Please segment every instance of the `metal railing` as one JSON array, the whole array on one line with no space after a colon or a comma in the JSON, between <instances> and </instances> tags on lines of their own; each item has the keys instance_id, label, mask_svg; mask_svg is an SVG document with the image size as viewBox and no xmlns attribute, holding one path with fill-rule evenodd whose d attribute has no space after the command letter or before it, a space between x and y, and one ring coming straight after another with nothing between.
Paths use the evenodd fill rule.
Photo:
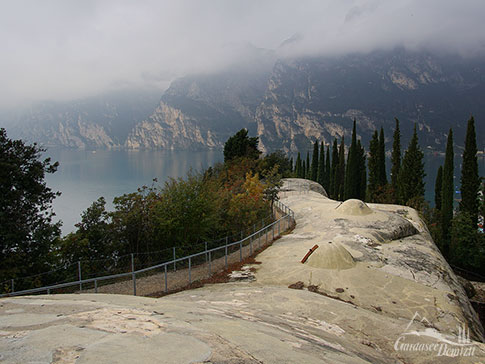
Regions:
<instances>
[{"instance_id":1,"label":"metal railing","mask_svg":"<svg viewBox=\"0 0 485 364\"><path fill-rule=\"evenodd\" d=\"M101 276L107 276L143 268L150 267L157 264L182 257L211 248L217 247L229 242L233 242L241 240L245 236L249 235L268 224L274 221L274 213L261 219L261 224L255 224L246 228L238 233L213 240L200 242L193 244L183 244L154 251L148 251L131 253L122 255L115 254L94 259L86 260L81 260L59 266L47 271L33 275L13 278L0 282L0 294L53 285ZM174 263L174 270L176 270L176 263Z\"/></svg>"},{"instance_id":2,"label":"metal railing","mask_svg":"<svg viewBox=\"0 0 485 364\"><path fill-rule=\"evenodd\" d=\"M228 237L223 245L208 249L206 243L203 251L140 269L135 270L134 255L131 253L131 271L82 279L80 266L78 266L79 275L77 280L1 294L0 297L5 297L41 293L51 294L55 290L77 287L81 291L90 291L98 293L101 284L108 281L119 280L106 286L114 287L110 293L126 293L127 284L132 284L132 293L137 296L137 277L143 276L146 281L155 281L155 289L153 282L148 294L156 292L168 292L186 286L185 281L190 285L197 280L212 276L215 272L228 268L229 262L233 262L239 258L239 262L243 262L243 257L251 256L258 249L272 241L283 232L291 228L295 222L293 211L285 205L279 201L275 201L273 207L276 220L247 236L229 244ZM169 280L172 275L174 279L174 284L170 285ZM179 279L185 274L185 279ZM159 281L163 278L163 284ZM180 271L180 267L185 268Z\"/></svg>"}]
</instances>

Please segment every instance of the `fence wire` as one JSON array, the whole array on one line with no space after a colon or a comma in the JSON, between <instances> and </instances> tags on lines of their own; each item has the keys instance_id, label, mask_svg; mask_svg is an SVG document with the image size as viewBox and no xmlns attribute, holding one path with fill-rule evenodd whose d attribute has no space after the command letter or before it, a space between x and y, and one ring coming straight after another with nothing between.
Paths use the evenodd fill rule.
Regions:
<instances>
[{"instance_id":1,"label":"fence wire","mask_svg":"<svg viewBox=\"0 0 485 364\"><path fill-rule=\"evenodd\" d=\"M81 261L40 274L27 277L17 278L0 282L0 297L37 293L66 293L80 291L90 291L97 292L105 288L111 293L132 293L137 294L137 278L139 283L138 289L149 295L158 289L161 293L169 290L168 277L171 281L170 290L176 289L212 274L243 258L253 254L256 249L266 244L287 229L294 223L294 214L289 208L277 200L274 206L274 214L261 220L261 224L257 224L237 234L214 240L190 245L183 245L151 252L136 253L102 259L86 261Z\"/></svg>"}]
</instances>

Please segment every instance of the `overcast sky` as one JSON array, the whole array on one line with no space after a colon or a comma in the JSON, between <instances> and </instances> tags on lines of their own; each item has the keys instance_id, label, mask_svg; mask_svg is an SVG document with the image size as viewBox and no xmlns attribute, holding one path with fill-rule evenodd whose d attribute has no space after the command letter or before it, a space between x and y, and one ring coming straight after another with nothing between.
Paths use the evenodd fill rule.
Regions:
<instances>
[{"instance_id":1,"label":"overcast sky","mask_svg":"<svg viewBox=\"0 0 485 364\"><path fill-rule=\"evenodd\" d=\"M350 0L317 1L257 0L173 0L169 1L155 0L0 0L0 107L42 99L67 99L87 96L118 87L153 85L164 89L173 78L189 73L213 71L242 56L236 50L239 44L250 43L258 47L276 49L286 39L298 34L301 39L291 52L301 54L313 53L338 54L357 51L362 52L399 45L411 48L422 47L464 53L485 49L485 29L482 24L485 13L485 0L378 0L372 1Z\"/></svg>"}]
</instances>

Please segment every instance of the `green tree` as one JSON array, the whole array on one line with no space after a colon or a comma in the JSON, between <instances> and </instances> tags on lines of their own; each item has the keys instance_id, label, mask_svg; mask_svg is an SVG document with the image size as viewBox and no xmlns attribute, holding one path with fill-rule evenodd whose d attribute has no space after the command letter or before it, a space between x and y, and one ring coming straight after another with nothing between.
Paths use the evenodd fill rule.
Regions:
<instances>
[{"instance_id":1,"label":"green tree","mask_svg":"<svg viewBox=\"0 0 485 364\"><path fill-rule=\"evenodd\" d=\"M329 197L330 197L330 189L331 173L332 165L331 167L330 152L330 148L331 147L327 146L326 155L325 170L324 183L323 187L324 187Z\"/></svg>"},{"instance_id":2,"label":"green tree","mask_svg":"<svg viewBox=\"0 0 485 364\"><path fill-rule=\"evenodd\" d=\"M371 139L369 147L369 157L368 164L369 172L368 197L371 202L375 202L377 199L377 194L379 190L379 184L380 180L379 175L380 171L379 166L379 139L377 130L375 130Z\"/></svg>"},{"instance_id":3,"label":"green tree","mask_svg":"<svg viewBox=\"0 0 485 364\"><path fill-rule=\"evenodd\" d=\"M281 187L283 183L281 179L282 175L278 173L278 165L276 165L271 169L262 171L263 182L261 182L264 188L263 192L264 200L270 202L271 210L273 209L273 203L279 199L278 195Z\"/></svg>"},{"instance_id":4,"label":"green tree","mask_svg":"<svg viewBox=\"0 0 485 364\"><path fill-rule=\"evenodd\" d=\"M178 245L197 244L211 239L218 230L221 223L220 207L219 202L220 196L218 184L205 182L202 175L189 173L186 179L169 179L153 202L149 216L153 226L153 234L151 239L156 245L156 250Z\"/></svg>"},{"instance_id":5,"label":"green tree","mask_svg":"<svg viewBox=\"0 0 485 364\"><path fill-rule=\"evenodd\" d=\"M302 162L300 154L300 152L298 152L296 161L295 166L295 172L297 177L299 178L303 178L302 175Z\"/></svg>"},{"instance_id":6,"label":"green tree","mask_svg":"<svg viewBox=\"0 0 485 364\"><path fill-rule=\"evenodd\" d=\"M243 157L247 157L253 159L257 159L261 153L258 149L258 145L259 141L258 137L248 137L248 132L246 129L242 129L227 140L224 146L224 161L227 162L237 158Z\"/></svg>"},{"instance_id":7,"label":"green tree","mask_svg":"<svg viewBox=\"0 0 485 364\"><path fill-rule=\"evenodd\" d=\"M391 185L394 195L394 203L398 203L397 202L398 178L401 166L401 154L400 135L399 120L395 117L396 124L393 136L393 146L391 158L392 167L391 168Z\"/></svg>"},{"instance_id":8,"label":"green tree","mask_svg":"<svg viewBox=\"0 0 485 364\"><path fill-rule=\"evenodd\" d=\"M154 204L157 199L157 190L153 187L142 186L135 192L122 195L114 198L113 202L114 206L114 210L111 215L113 230L113 237L119 243L121 255L125 254L151 251L160 249L154 236L154 221L152 218L150 209Z\"/></svg>"},{"instance_id":9,"label":"green tree","mask_svg":"<svg viewBox=\"0 0 485 364\"><path fill-rule=\"evenodd\" d=\"M478 214L479 207L478 200L478 194L480 186L480 179L478 173L477 148L476 137L473 115L472 115L468 122L465 141L465 145L463 155L461 175L461 195L460 210L469 214L471 218L471 226L475 229L477 228Z\"/></svg>"},{"instance_id":10,"label":"green tree","mask_svg":"<svg viewBox=\"0 0 485 364\"><path fill-rule=\"evenodd\" d=\"M283 177L290 177L292 170L292 164L290 160L283 151L279 150L271 153L263 157L259 162L258 170L262 173L265 171L268 171L277 166L277 174Z\"/></svg>"},{"instance_id":11,"label":"green tree","mask_svg":"<svg viewBox=\"0 0 485 364\"><path fill-rule=\"evenodd\" d=\"M452 219L451 233L450 254L452 263L460 267L485 276L485 234L479 233L477 229L470 228L473 219L469 212L461 211Z\"/></svg>"},{"instance_id":12,"label":"green tree","mask_svg":"<svg viewBox=\"0 0 485 364\"><path fill-rule=\"evenodd\" d=\"M319 158L318 169L317 182L322 186L324 186L325 182L325 153L323 141L322 140L320 147Z\"/></svg>"},{"instance_id":13,"label":"green tree","mask_svg":"<svg viewBox=\"0 0 485 364\"><path fill-rule=\"evenodd\" d=\"M46 173L54 173L57 169L58 163L51 163L50 157L42 160L42 154L46 150L34 144L28 145L21 140L8 139L6 129L0 128L0 272L0 281L19 276L36 274L48 269L50 264L49 256L53 243L60 235L60 223L53 223L52 201L61 193L51 191L44 181Z\"/></svg>"},{"instance_id":14,"label":"green tree","mask_svg":"<svg viewBox=\"0 0 485 364\"><path fill-rule=\"evenodd\" d=\"M443 167L439 165L435 182L435 195L434 199L435 203L435 209L441 211L442 201L442 191L443 171Z\"/></svg>"},{"instance_id":15,"label":"green tree","mask_svg":"<svg viewBox=\"0 0 485 364\"><path fill-rule=\"evenodd\" d=\"M330 179L330 192L329 196L334 199L337 199L338 189L335 184L336 182L337 176L337 172L339 160L338 146L337 139L334 139L334 141L332 151L332 163Z\"/></svg>"},{"instance_id":16,"label":"green tree","mask_svg":"<svg viewBox=\"0 0 485 364\"><path fill-rule=\"evenodd\" d=\"M481 182L481 192L482 190L481 197L480 212L481 216L485 218L485 177L482 177Z\"/></svg>"},{"instance_id":17,"label":"green tree","mask_svg":"<svg viewBox=\"0 0 485 364\"><path fill-rule=\"evenodd\" d=\"M453 135L451 127L448 136L442 180L441 195L441 218L442 240L443 254L448 257L450 235L449 237L449 232L453 215L453 199L454 185L453 181L454 169Z\"/></svg>"},{"instance_id":18,"label":"green tree","mask_svg":"<svg viewBox=\"0 0 485 364\"><path fill-rule=\"evenodd\" d=\"M366 164L366 155L365 150L361 144L361 142L359 138L357 145L358 155L358 163L360 179L359 190L359 196L358 198L363 201L365 200L366 196L367 179Z\"/></svg>"},{"instance_id":19,"label":"green tree","mask_svg":"<svg viewBox=\"0 0 485 364\"><path fill-rule=\"evenodd\" d=\"M76 225L77 229L76 232L70 233L60 240L58 248L59 263L62 265L70 265L80 261L90 260L89 264L83 266L83 273L87 274L99 272L105 270L105 259L111 258L118 253L120 246L113 239L113 233L109 214L105 208L106 203L105 198L101 197L96 201L81 214L81 222Z\"/></svg>"},{"instance_id":20,"label":"green tree","mask_svg":"<svg viewBox=\"0 0 485 364\"><path fill-rule=\"evenodd\" d=\"M312 157L311 167L310 174L310 179L313 181L317 181L318 173L318 167L319 149L318 140L315 140L314 145Z\"/></svg>"},{"instance_id":21,"label":"green tree","mask_svg":"<svg viewBox=\"0 0 485 364\"><path fill-rule=\"evenodd\" d=\"M352 135L351 144L348 153L346 169L346 175L344 189L344 200L355 198L357 199L360 198L360 188L361 176L359 152L357 145L356 128L356 120L354 119Z\"/></svg>"},{"instance_id":22,"label":"green tree","mask_svg":"<svg viewBox=\"0 0 485 364\"><path fill-rule=\"evenodd\" d=\"M386 163L385 148L385 144L384 131L382 127L381 126L379 137L378 161L379 169L379 187L384 187L387 183Z\"/></svg>"},{"instance_id":23,"label":"green tree","mask_svg":"<svg viewBox=\"0 0 485 364\"><path fill-rule=\"evenodd\" d=\"M343 200L344 198L345 175L345 151L344 136L342 136L341 142L339 146L338 163L335 179L335 198L338 200Z\"/></svg>"},{"instance_id":24,"label":"green tree","mask_svg":"<svg viewBox=\"0 0 485 364\"><path fill-rule=\"evenodd\" d=\"M417 132L415 123L412 138L403 158L399 179L398 191L400 204L411 205L411 200L424 199L425 186L424 181L425 174L424 169L424 161L423 163L424 154L419 146Z\"/></svg>"},{"instance_id":25,"label":"green tree","mask_svg":"<svg viewBox=\"0 0 485 364\"><path fill-rule=\"evenodd\" d=\"M310 160L309 151L307 151L306 162L305 178L307 179L311 179L311 169Z\"/></svg>"}]
</instances>

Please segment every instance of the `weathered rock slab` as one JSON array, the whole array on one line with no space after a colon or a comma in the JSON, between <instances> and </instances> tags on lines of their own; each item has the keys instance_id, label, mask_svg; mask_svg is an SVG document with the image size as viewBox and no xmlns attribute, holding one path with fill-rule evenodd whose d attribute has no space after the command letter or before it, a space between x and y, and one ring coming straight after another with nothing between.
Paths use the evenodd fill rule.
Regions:
<instances>
[{"instance_id":1,"label":"weathered rock slab","mask_svg":"<svg viewBox=\"0 0 485 364\"><path fill-rule=\"evenodd\" d=\"M231 276L234 282L207 286L158 299L117 295L93 294L38 296L0 299L0 363L132 363L136 362L185 363L402 363L483 363L485 359L482 328L464 290L432 241L424 225L414 210L400 206L370 204L349 212L337 209L342 203L326 198L321 192L295 190L298 180L292 180L292 185L284 189L282 201L294 210L297 224L294 231L278 240L256 258L261 264L245 267ZM301 259L315 243L322 247L312 264L302 264Z\"/></svg>"}]
</instances>

